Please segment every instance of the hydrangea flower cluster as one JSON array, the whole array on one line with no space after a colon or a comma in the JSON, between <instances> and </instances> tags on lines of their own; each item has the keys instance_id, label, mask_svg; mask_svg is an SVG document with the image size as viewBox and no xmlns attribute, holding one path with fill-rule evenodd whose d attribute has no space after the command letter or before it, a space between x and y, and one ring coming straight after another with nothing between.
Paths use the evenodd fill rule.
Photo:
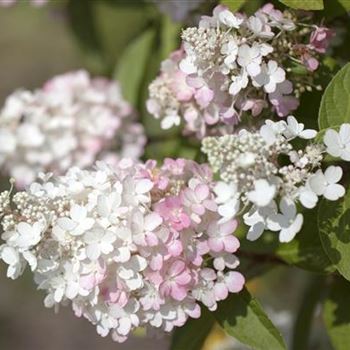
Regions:
<instances>
[{"instance_id":1,"label":"hydrangea flower cluster","mask_svg":"<svg viewBox=\"0 0 350 350\"><path fill-rule=\"evenodd\" d=\"M304 67L313 73L319 66L318 57L325 52L334 32L325 27L319 27L300 22L293 14L287 11L283 13L275 8L271 4L267 4L250 17L238 13L234 14L221 4L215 8L211 17L203 16L198 26L185 29L182 34L182 48L174 53L162 63L160 75L149 87L148 111L161 121L162 128L167 129L184 121L184 133L194 134L201 139L206 135L216 135L231 133L247 112L254 117L264 114L265 109L268 113L274 112L280 117L285 117L299 106L298 97L302 91L322 88L314 85L315 74L288 75L295 65Z\"/></svg>"},{"instance_id":2,"label":"hydrangea flower cluster","mask_svg":"<svg viewBox=\"0 0 350 350\"><path fill-rule=\"evenodd\" d=\"M289 116L286 121L274 122L268 119L258 131L241 130L238 134L218 137L206 137L202 143L202 151L208 155L209 162L215 172L219 172L223 181L219 181L214 189L218 206L218 212L224 218L221 222L234 219L238 215L243 215L244 222L250 228L246 237L250 240L257 240L265 230L279 232L279 241L284 242L290 242L302 228L303 220L303 215L297 212L296 202L306 208L315 208L319 195L333 201L337 200L345 194L345 189L339 182L343 174L342 167L330 165L324 172L320 167L326 151L332 155L339 156L345 160L350 160L350 124L342 124L339 134L334 130L328 130L325 135L324 142L326 146L316 143L310 143L303 149L297 150L291 142L294 138L313 139L318 132L310 129L304 130L304 125L297 122L293 116Z\"/></svg>"},{"instance_id":3,"label":"hydrangea flower cluster","mask_svg":"<svg viewBox=\"0 0 350 350\"><path fill-rule=\"evenodd\" d=\"M45 304L48 308L71 303L75 314L86 318L97 327L97 331L102 337L110 333L115 341L123 342L135 327L148 325L169 332L175 327L183 325L189 317L200 317L200 303L211 310L216 310L217 301L227 298L228 294L238 292L243 288L244 278L239 272L234 271L240 262L234 254L239 247L239 240L232 234L237 226L236 219L222 221L214 199L212 174L208 166L181 159L166 159L163 166L158 168L153 160L143 165L124 159L113 168L99 161L95 170L70 169L66 175L52 179L49 175L42 175L40 181L32 184L27 191L19 192L12 197L8 191L0 194L0 211L2 218L4 244L0 248L0 256L8 266L7 276L14 279L20 276L28 264L34 273L34 279L39 289L46 291Z\"/></svg>"},{"instance_id":4,"label":"hydrangea flower cluster","mask_svg":"<svg viewBox=\"0 0 350 350\"><path fill-rule=\"evenodd\" d=\"M39 172L44 171L62 175L70 166L77 166L83 168L92 165L96 159L105 157L111 148L115 148L120 157L131 157L136 159L142 154L145 141L145 137L143 127L134 121L131 106L123 99L117 83L101 78L91 78L86 71L77 71L57 76L44 84L43 88L35 91L19 90L8 97L3 108L0 112L0 165L3 171L16 179L16 185L22 187L33 182Z\"/></svg>"}]
</instances>

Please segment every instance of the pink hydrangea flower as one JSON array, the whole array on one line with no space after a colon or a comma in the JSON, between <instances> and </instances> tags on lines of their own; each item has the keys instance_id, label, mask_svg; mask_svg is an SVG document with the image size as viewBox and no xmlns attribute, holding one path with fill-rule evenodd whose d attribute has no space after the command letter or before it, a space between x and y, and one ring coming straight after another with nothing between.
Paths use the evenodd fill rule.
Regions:
<instances>
[{"instance_id":1,"label":"pink hydrangea flower","mask_svg":"<svg viewBox=\"0 0 350 350\"><path fill-rule=\"evenodd\" d=\"M235 252L239 247L239 243L238 239L231 234L236 230L238 224L236 220L231 220L223 224L213 223L208 227L208 236L209 234L208 244L209 248L214 252L221 252L225 251L231 253Z\"/></svg>"},{"instance_id":2,"label":"pink hydrangea flower","mask_svg":"<svg viewBox=\"0 0 350 350\"><path fill-rule=\"evenodd\" d=\"M101 162L97 164L95 170L80 170L76 167L69 170L65 176L54 178L43 176L41 182L33 184L27 192L18 194L21 198L21 206L16 207L16 198L12 204L14 223L3 222L5 244L0 247L0 257L9 265L8 276L15 279L24 272L25 266L29 265L45 294L45 306L50 307L71 303L76 316L85 318L95 325L99 335L106 336L110 333L113 339L119 342L125 341L137 326L151 326L170 332L176 327L183 326L189 317L198 318L201 312L200 303L212 310L217 307L217 302L227 297L229 293L237 293L243 288L244 278L239 272L232 274L238 265L238 258L234 255L240 244L233 235L238 223L232 220L224 224L218 224L224 218L218 213L214 198L214 188L213 175L208 166L181 159L167 159L164 165L159 167L154 160L143 164L136 164L129 160L121 160L111 167ZM29 204L33 210L26 210ZM70 210L62 212L62 207Z\"/></svg>"},{"instance_id":3,"label":"pink hydrangea flower","mask_svg":"<svg viewBox=\"0 0 350 350\"><path fill-rule=\"evenodd\" d=\"M316 28L311 34L309 42L309 46L311 49L316 51L320 53L325 53L330 43L331 39L335 36L335 32L327 27L322 26L320 27L316 27Z\"/></svg>"},{"instance_id":4,"label":"pink hydrangea flower","mask_svg":"<svg viewBox=\"0 0 350 350\"><path fill-rule=\"evenodd\" d=\"M184 207L180 198L178 197L166 197L163 201L158 203L155 207L155 210L159 213L161 217L165 220L176 230L181 230L190 226L191 222L190 218L186 212L184 211Z\"/></svg>"},{"instance_id":5,"label":"pink hydrangea flower","mask_svg":"<svg viewBox=\"0 0 350 350\"><path fill-rule=\"evenodd\" d=\"M179 260L175 260L170 266L165 268L166 274L165 272L164 280L160 286L160 291L161 295L165 297L167 296L171 296L176 300L181 301L186 297L189 286L192 279L190 271L186 266L185 262Z\"/></svg>"},{"instance_id":6,"label":"pink hydrangea flower","mask_svg":"<svg viewBox=\"0 0 350 350\"><path fill-rule=\"evenodd\" d=\"M304 19L307 23L297 20L287 11L282 12L270 4L266 4L253 15L249 17L238 13L231 13L228 8L222 5L215 6L212 16L203 16L196 27L187 28L182 33L182 42L181 49L176 51L162 63L160 74L149 86L148 111L159 119L163 129L184 125L184 135L194 135L200 139L209 136L231 134L240 129L239 125L250 115L254 117L267 115L269 110L279 117L286 117L299 106L297 96L300 91L292 87L306 84L301 77L290 73L293 62L301 62L311 73L319 68L319 54L324 52L333 32L324 27L318 27L311 35L309 44L308 30L301 30L303 24L310 28L309 20ZM289 42L287 46L281 40ZM312 81L313 75L307 77Z\"/></svg>"},{"instance_id":7,"label":"pink hydrangea flower","mask_svg":"<svg viewBox=\"0 0 350 350\"><path fill-rule=\"evenodd\" d=\"M0 112L0 136L6 147L0 146L0 164L5 174L14 177L17 181L17 185L22 187L31 183L40 172L52 172L57 175L65 173L69 167L76 166L83 168L89 167L97 160L103 160L116 164L120 158L127 157L137 159L142 155L144 147L146 141L142 125L135 122L133 111L130 105L123 98L118 83L101 78L93 78L85 71L81 70L56 76L46 82L42 88L34 91L19 90L10 95L6 100L4 106ZM112 155L110 149L115 149Z\"/></svg>"}]
</instances>

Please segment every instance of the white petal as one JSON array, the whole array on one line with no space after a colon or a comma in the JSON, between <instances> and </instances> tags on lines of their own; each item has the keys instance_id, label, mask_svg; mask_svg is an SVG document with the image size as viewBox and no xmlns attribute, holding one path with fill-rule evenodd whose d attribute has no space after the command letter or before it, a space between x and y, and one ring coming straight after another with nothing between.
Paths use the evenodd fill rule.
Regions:
<instances>
[{"instance_id":1,"label":"white petal","mask_svg":"<svg viewBox=\"0 0 350 350\"><path fill-rule=\"evenodd\" d=\"M162 221L162 219L160 215L156 213L151 213L146 216L144 222L144 229L147 231L152 231L156 229L157 227L161 225Z\"/></svg>"},{"instance_id":2,"label":"white petal","mask_svg":"<svg viewBox=\"0 0 350 350\"><path fill-rule=\"evenodd\" d=\"M251 241L255 241L256 240L261 236L265 229L265 224L262 222L258 222L260 223L257 223L251 227L250 228L247 234L247 239Z\"/></svg>"},{"instance_id":3,"label":"white petal","mask_svg":"<svg viewBox=\"0 0 350 350\"><path fill-rule=\"evenodd\" d=\"M218 207L218 213L222 216L226 218L232 218L236 215L239 210L239 200L235 199L232 199L226 203Z\"/></svg>"},{"instance_id":4,"label":"white petal","mask_svg":"<svg viewBox=\"0 0 350 350\"><path fill-rule=\"evenodd\" d=\"M153 187L153 183L151 180L147 179L142 179L137 182L135 188L135 192L139 194L144 194L150 191Z\"/></svg>"},{"instance_id":5,"label":"white petal","mask_svg":"<svg viewBox=\"0 0 350 350\"><path fill-rule=\"evenodd\" d=\"M58 226L62 229L66 231L70 231L74 229L77 225L74 221L66 217L62 218L59 218L57 221Z\"/></svg>"},{"instance_id":6,"label":"white petal","mask_svg":"<svg viewBox=\"0 0 350 350\"><path fill-rule=\"evenodd\" d=\"M339 182L342 177L343 173L343 171L341 167L337 166L329 166L326 170L324 175L326 180L329 184L333 184Z\"/></svg>"},{"instance_id":7,"label":"white petal","mask_svg":"<svg viewBox=\"0 0 350 350\"><path fill-rule=\"evenodd\" d=\"M338 134L335 130L331 129L328 129L325 134L324 138L324 142L327 147L327 152L331 155L338 158L341 152L341 146L340 139Z\"/></svg>"},{"instance_id":8,"label":"white petal","mask_svg":"<svg viewBox=\"0 0 350 350\"><path fill-rule=\"evenodd\" d=\"M255 181L255 189L252 191L247 193L247 196L248 200L260 207L263 207L268 205L274 197L274 196L276 192L276 186L274 185L270 185L268 181L264 179L260 179Z\"/></svg>"},{"instance_id":9,"label":"white petal","mask_svg":"<svg viewBox=\"0 0 350 350\"><path fill-rule=\"evenodd\" d=\"M78 222L78 223L87 216L87 210L85 207L77 205L73 205L70 211L71 218L76 222Z\"/></svg>"},{"instance_id":10,"label":"white petal","mask_svg":"<svg viewBox=\"0 0 350 350\"><path fill-rule=\"evenodd\" d=\"M268 145L269 145L273 144L276 140L276 136L273 130L270 126L266 125L263 125L260 129L260 134L261 136Z\"/></svg>"},{"instance_id":11,"label":"white petal","mask_svg":"<svg viewBox=\"0 0 350 350\"><path fill-rule=\"evenodd\" d=\"M299 195L299 199L302 205L306 208L310 209L315 207L317 203L318 199L317 195L312 191L307 189L303 190L302 190Z\"/></svg>"},{"instance_id":12,"label":"white petal","mask_svg":"<svg viewBox=\"0 0 350 350\"><path fill-rule=\"evenodd\" d=\"M312 129L307 129L305 130L304 130L299 133L299 137L305 139L311 139L315 137L316 137L317 133L317 131Z\"/></svg>"},{"instance_id":13,"label":"white petal","mask_svg":"<svg viewBox=\"0 0 350 350\"><path fill-rule=\"evenodd\" d=\"M301 229L302 227L303 222L303 218L302 214L298 214L292 224L287 228L282 229L279 235L279 238L280 242L286 242L284 243L290 242Z\"/></svg>"},{"instance_id":14,"label":"white petal","mask_svg":"<svg viewBox=\"0 0 350 350\"><path fill-rule=\"evenodd\" d=\"M214 188L214 193L216 194L216 198L215 200L218 204L227 202L235 193L236 191L236 189L233 184L231 185L228 184L222 181L218 181Z\"/></svg>"},{"instance_id":15,"label":"white petal","mask_svg":"<svg viewBox=\"0 0 350 350\"><path fill-rule=\"evenodd\" d=\"M119 325L117 329L118 333L122 335L126 335L130 332L131 328L131 322L129 318L124 317L119 320Z\"/></svg>"},{"instance_id":16,"label":"white petal","mask_svg":"<svg viewBox=\"0 0 350 350\"><path fill-rule=\"evenodd\" d=\"M338 184L332 184L328 186L327 187L324 192L323 196L327 199L332 201L336 201L337 200L345 195L345 189L342 185Z\"/></svg>"},{"instance_id":17,"label":"white petal","mask_svg":"<svg viewBox=\"0 0 350 350\"><path fill-rule=\"evenodd\" d=\"M294 201L289 198L285 197L283 197L280 202L280 207L282 214L288 218L294 218L296 214L296 206L294 202Z\"/></svg>"},{"instance_id":18,"label":"white petal","mask_svg":"<svg viewBox=\"0 0 350 350\"><path fill-rule=\"evenodd\" d=\"M313 192L318 195L322 195L324 193L327 183L326 179L323 173L322 174L322 170L318 170L315 174L310 177L309 182L310 187Z\"/></svg>"},{"instance_id":19,"label":"white petal","mask_svg":"<svg viewBox=\"0 0 350 350\"><path fill-rule=\"evenodd\" d=\"M193 58L191 57L186 57L180 62L179 67L181 71L189 75L194 73L198 70L197 69L193 61Z\"/></svg>"},{"instance_id":20,"label":"white petal","mask_svg":"<svg viewBox=\"0 0 350 350\"><path fill-rule=\"evenodd\" d=\"M3 261L9 265L13 265L18 263L19 261L19 255L17 250L12 247L6 246L1 250L1 257Z\"/></svg>"},{"instance_id":21,"label":"white petal","mask_svg":"<svg viewBox=\"0 0 350 350\"><path fill-rule=\"evenodd\" d=\"M86 254L89 259L94 261L98 259L101 253L98 244L90 244L86 249Z\"/></svg>"},{"instance_id":22,"label":"white petal","mask_svg":"<svg viewBox=\"0 0 350 350\"><path fill-rule=\"evenodd\" d=\"M340 128L339 135L341 143L345 145L349 143L350 143L350 124L346 123L343 123Z\"/></svg>"},{"instance_id":23,"label":"white petal","mask_svg":"<svg viewBox=\"0 0 350 350\"><path fill-rule=\"evenodd\" d=\"M24 258L28 263L31 268L32 272L33 271L37 268L37 260L34 254L29 251L24 251L22 254Z\"/></svg>"},{"instance_id":24,"label":"white petal","mask_svg":"<svg viewBox=\"0 0 350 350\"><path fill-rule=\"evenodd\" d=\"M161 128L166 130L171 128L171 127L180 125L181 121L181 120L180 116L176 115L169 115L162 119L161 124Z\"/></svg>"}]
</instances>

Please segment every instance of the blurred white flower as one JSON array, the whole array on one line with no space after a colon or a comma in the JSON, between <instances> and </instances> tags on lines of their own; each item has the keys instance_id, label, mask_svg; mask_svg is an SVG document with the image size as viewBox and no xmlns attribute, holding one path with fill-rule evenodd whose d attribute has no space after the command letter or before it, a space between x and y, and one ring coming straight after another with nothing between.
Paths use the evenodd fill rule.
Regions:
<instances>
[{"instance_id":1,"label":"blurred white flower","mask_svg":"<svg viewBox=\"0 0 350 350\"><path fill-rule=\"evenodd\" d=\"M91 78L86 71L77 71L57 76L46 82L42 88L32 92L23 90L16 91L7 98L4 106L0 112L0 165L4 174L15 178L17 187L22 188L32 182L41 171L63 174L70 166L78 166L82 168L91 166L96 159L105 159L112 162L118 157L128 157L137 159L142 155L145 142L143 127L134 121L132 107L123 99L118 83L101 78ZM108 152L114 150L113 156Z\"/></svg>"},{"instance_id":2,"label":"blurred white flower","mask_svg":"<svg viewBox=\"0 0 350 350\"><path fill-rule=\"evenodd\" d=\"M243 21L243 19L241 18L236 17L233 13L228 10L224 10L220 12L218 16L220 22L223 24L228 27L235 28L239 28Z\"/></svg>"}]
</instances>

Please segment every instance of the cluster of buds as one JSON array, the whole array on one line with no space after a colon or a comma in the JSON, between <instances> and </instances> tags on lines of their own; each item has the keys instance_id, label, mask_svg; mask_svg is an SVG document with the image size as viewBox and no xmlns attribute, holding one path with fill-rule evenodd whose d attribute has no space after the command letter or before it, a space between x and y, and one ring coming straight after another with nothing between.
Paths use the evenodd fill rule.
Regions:
<instances>
[{"instance_id":1,"label":"cluster of buds","mask_svg":"<svg viewBox=\"0 0 350 350\"><path fill-rule=\"evenodd\" d=\"M298 97L302 91L322 88L314 83L315 74L307 74L318 69L318 57L324 53L333 35L332 31L325 27L319 27L299 21L292 13L276 10L271 4L267 4L250 17L238 13L234 14L221 4L215 8L211 17L203 16L198 26L185 29L182 34L182 49L173 53L162 65L160 74L149 88L149 98L147 105L149 112L161 120L161 127L166 129L184 122L184 131L188 134L194 134L201 139L207 135L219 135L233 132L236 125L240 123L244 115L249 113L253 117L273 112L280 117L285 117L299 106ZM288 74L295 66L304 67L305 75Z\"/></svg>"},{"instance_id":2,"label":"cluster of buds","mask_svg":"<svg viewBox=\"0 0 350 350\"><path fill-rule=\"evenodd\" d=\"M182 326L189 317L200 318L200 303L211 310L216 310L217 302L243 289L244 277L235 270L240 263L234 254L239 247L239 240L233 235L238 223L234 218L221 223L222 217L218 214L213 189L212 173L207 165L200 165L191 161L166 159L163 166L158 168L155 161L149 161L144 165L134 163L130 160L122 160L112 168L104 163L98 163L96 169L92 171L71 168L65 176L52 178L42 175L40 181L32 184L27 191L17 193L12 197L9 192L0 193L0 203L3 231L2 239L6 242L0 247L0 258L9 265L7 275L14 279L20 276L28 264L34 274L34 279L40 289L46 291L45 306L54 307L70 302L76 315L85 317L96 326L101 337L111 333L113 339L120 342L126 340L130 332L138 326L150 326L170 332L174 327Z\"/></svg>"},{"instance_id":3,"label":"cluster of buds","mask_svg":"<svg viewBox=\"0 0 350 350\"><path fill-rule=\"evenodd\" d=\"M210 163L214 171L219 173L223 181L219 181L214 189L219 214L224 217L223 221L233 219L239 215L243 215L244 223L250 227L247 236L248 240L255 240L260 237L265 230L279 232L279 241L284 242L290 242L302 228L303 220L303 215L297 212L296 202L300 202L302 206L309 209L315 207L318 201L318 196L322 196L329 200L336 201L345 194L345 188L339 183L343 173L342 168L338 166L330 166L323 172L321 168L325 153L340 157L345 160L350 160L350 124L342 124L339 134L334 130L327 130L324 139L324 145L312 142L303 149L296 150L291 141L296 138L313 139L317 135L316 131L309 129L304 130L304 125L297 122L293 116L289 116L286 121L274 122L268 119L258 131L241 130L238 134L204 138L202 142L202 151L207 154Z\"/></svg>"},{"instance_id":4,"label":"cluster of buds","mask_svg":"<svg viewBox=\"0 0 350 350\"><path fill-rule=\"evenodd\" d=\"M90 166L98 159L105 157L109 158L108 151L114 149L120 157L129 157L136 159L142 154L145 142L144 131L142 125L135 122L132 113L132 108L122 97L118 84L102 78L90 78L86 71L78 71L57 76L44 84L43 88L35 91L19 90L8 97L3 108L0 112L0 164L3 172L16 179L16 185L21 188L33 182L39 172L52 172L56 174L63 174L72 166L83 168Z\"/></svg>"}]
</instances>

